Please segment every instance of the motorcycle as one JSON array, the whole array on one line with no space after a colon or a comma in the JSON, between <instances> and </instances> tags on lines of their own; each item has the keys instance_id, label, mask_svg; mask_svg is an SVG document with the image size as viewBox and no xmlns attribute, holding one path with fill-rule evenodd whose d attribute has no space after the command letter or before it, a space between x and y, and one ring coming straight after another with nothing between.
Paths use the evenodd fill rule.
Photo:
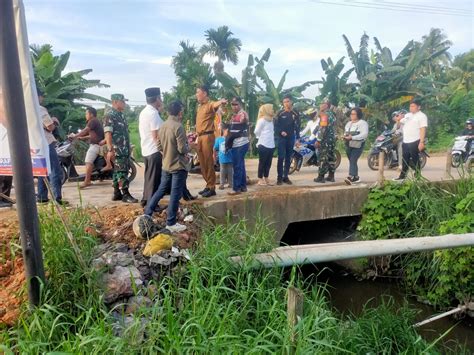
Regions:
<instances>
[{"instance_id":1,"label":"motorcycle","mask_svg":"<svg viewBox=\"0 0 474 355\"><path fill-rule=\"evenodd\" d=\"M372 146L368 156L368 165L371 170L378 170L379 162L378 164L379 157L379 153L382 152L384 153L384 166L387 168L396 168L399 164L399 160L397 146L398 139L400 139L400 136L396 134L391 130L386 130L378 136ZM429 156L425 150L419 153L420 164L421 170L425 167L427 160Z\"/></svg>"},{"instance_id":2,"label":"motorcycle","mask_svg":"<svg viewBox=\"0 0 474 355\"><path fill-rule=\"evenodd\" d=\"M74 142L68 139L59 144L56 149L62 171L62 175L61 180L63 185L67 181L73 182L84 181L85 177L85 174L78 174L75 165L74 159L75 147ZM94 162L93 171L92 170L91 180L94 181L112 180L113 176L113 169L108 171L103 172L100 170L106 166L106 161L103 155L99 155ZM135 179L137 172L136 165L140 166L133 156L134 146L132 145L132 150L130 158L129 171L129 181L131 182Z\"/></svg>"},{"instance_id":3,"label":"motorcycle","mask_svg":"<svg viewBox=\"0 0 474 355\"><path fill-rule=\"evenodd\" d=\"M451 156L452 154L452 159L451 163L452 167L456 168L463 164L465 162L466 162L470 152L468 151L468 147L470 142L468 136L460 136L455 138L455 142L452 148Z\"/></svg>"},{"instance_id":4,"label":"motorcycle","mask_svg":"<svg viewBox=\"0 0 474 355\"><path fill-rule=\"evenodd\" d=\"M295 144L293 151L293 154L290 166L289 173L291 175L296 171L300 170L302 166L319 166L320 162L319 155L319 149L315 148L316 139L311 140L309 137L301 137L299 144ZM335 167L338 168L341 162L341 156L340 152L336 148L335 152L336 158L336 163Z\"/></svg>"},{"instance_id":5,"label":"motorcycle","mask_svg":"<svg viewBox=\"0 0 474 355\"><path fill-rule=\"evenodd\" d=\"M187 134L187 139L189 147L190 145L191 151L189 154L191 161L191 168L189 172L189 173L194 174L201 174L200 164L197 152L196 145L197 139L198 137L196 133L192 132ZM217 173L218 172L220 171L220 167L218 162L214 165L214 169Z\"/></svg>"}]
</instances>

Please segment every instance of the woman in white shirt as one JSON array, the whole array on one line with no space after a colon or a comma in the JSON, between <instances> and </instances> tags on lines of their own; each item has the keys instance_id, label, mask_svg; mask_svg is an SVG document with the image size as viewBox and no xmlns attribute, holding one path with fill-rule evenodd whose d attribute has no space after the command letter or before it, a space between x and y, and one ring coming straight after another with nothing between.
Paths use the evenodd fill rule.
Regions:
<instances>
[{"instance_id":1,"label":"woman in white shirt","mask_svg":"<svg viewBox=\"0 0 474 355\"><path fill-rule=\"evenodd\" d=\"M358 161L363 151L368 134L368 123L363 119L363 114L361 108L356 107L351 110L350 116L350 120L345 127L344 139L346 144L346 152L349 159L350 166L349 169L349 175L344 181L349 185L360 182L360 178L358 175Z\"/></svg>"},{"instance_id":2,"label":"woman in white shirt","mask_svg":"<svg viewBox=\"0 0 474 355\"><path fill-rule=\"evenodd\" d=\"M269 173L271 166L275 147L274 128L273 118L274 118L273 104L264 104L259 108L258 117L254 133L258 139L257 146L259 155L258 174L259 181L257 185L264 186L272 185L269 180Z\"/></svg>"}]
</instances>

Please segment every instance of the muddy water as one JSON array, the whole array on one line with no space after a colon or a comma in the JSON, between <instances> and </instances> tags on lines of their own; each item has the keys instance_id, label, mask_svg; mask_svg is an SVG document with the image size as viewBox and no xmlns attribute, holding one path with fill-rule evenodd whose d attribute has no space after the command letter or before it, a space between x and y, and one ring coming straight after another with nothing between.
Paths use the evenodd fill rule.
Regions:
<instances>
[{"instance_id":1,"label":"muddy water","mask_svg":"<svg viewBox=\"0 0 474 355\"><path fill-rule=\"evenodd\" d=\"M364 307L376 307L382 302L383 298L389 296L394 300L395 304L401 306L407 302L409 303L411 309L415 309L419 312L416 317L416 323L439 313L431 307L417 302L415 298L407 295L403 289L395 282L376 281L359 281L350 275L345 276L335 265L329 265L329 269L320 274L318 278L318 282L327 282L331 302L335 309L344 314L353 314L357 315L361 313ZM417 329L418 333L426 339L431 341L435 340L451 328L454 327L445 337L441 342L449 346L454 344L452 343L463 344L474 353L474 319L466 317L461 320L457 320L452 317L447 317L428 324Z\"/></svg>"}]
</instances>

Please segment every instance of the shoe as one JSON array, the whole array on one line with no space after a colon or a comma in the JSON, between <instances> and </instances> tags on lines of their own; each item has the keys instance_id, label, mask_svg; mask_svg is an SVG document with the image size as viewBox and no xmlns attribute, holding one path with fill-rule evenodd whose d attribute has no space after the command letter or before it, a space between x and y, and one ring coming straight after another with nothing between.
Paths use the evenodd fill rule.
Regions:
<instances>
[{"instance_id":1,"label":"shoe","mask_svg":"<svg viewBox=\"0 0 474 355\"><path fill-rule=\"evenodd\" d=\"M272 186L275 184L271 183L271 181L267 178L265 178L265 182L267 186Z\"/></svg>"},{"instance_id":2,"label":"shoe","mask_svg":"<svg viewBox=\"0 0 474 355\"><path fill-rule=\"evenodd\" d=\"M62 206L66 206L65 207L70 205L71 204L67 201L61 200L63 199L59 199L55 201L57 202L57 203Z\"/></svg>"},{"instance_id":3,"label":"shoe","mask_svg":"<svg viewBox=\"0 0 474 355\"><path fill-rule=\"evenodd\" d=\"M264 180L260 180L257 184L259 186L267 186L268 185Z\"/></svg>"},{"instance_id":4,"label":"shoe","mask_svg":"<svg viewBox=\"0 0 474 355\"><path fill-rule=\"evenodd\" d=\"M234 196L238 195L242 193L241 191L233 191L226 193L230 196Z\"/></svg>"},{"instance_id":5,"label":"shoe","mask_svg":"<svg viewBox=\"0 0 474 355\"><path fill-rule=\"evenodd\" d=\"M278 185L282 185L283 183L281 179L278 179L276 184Z\"/></svg>"},{"instance_id":6,"label":"shoe","mask_svg":"<svg viewBox=\"0 0 474 355\"><path fill-rule=\"evenodd\" d=\"M81 189L85 189L93 185L92 183L86 184L82 183L84 184L80 184L79 188Z\"/></svg>"},{"instance_id":7,"label":"shoe","mask_svg":"<svg viewBox=\"0 0 474 355\"><path fill-rule=\"evenodd\" d=\"M117 187L115 188L114 189L114 193L112 199L112 201L122 201L123 197L122 193L118 187Z\"/></svg>"},{"instance_id":8,"label":"shoe","mask_svg":"<svg viewBox=\"0 0 474 355\"><path fill-rule=\"evenodd\" d=\"M393 179L393 180L391 181L402 182L405 180L405 177L400 176L398 177Z\"/></svg>"},{"instance_id":9,"label":"shoe","mask_svg":"<svg viewBox=\"0 0 474 355\"><path fill-rule=\"evenodd\" d=\"M139 201L131 195L128 190L129 189L123 189L123 193L122 202L127 203L136 203Z\"/></svg>"},{"instance_id":10,"label":"shoe","mask_svg":"<svg viewBox=\"0 0 474 355\"><path fill-rule=\"evenodd\" d=\"M38 197L37 202L39 204L45 204L49 203L49 199L39 199Z\"/></svg>"},{"instance_id":11,"label":"shoe","mask_svg":"<svg viewBox=\"0 0 474 355\"><path fill-rule=\"evenodd\" d=\"M289 178L287 178L289 177L285 178L281 181L283 181L283 183L290 185L292 185L293 184Z\"/></svg>"},{"instance_id":12,"label":"shoe","mask_svg":"<svg viewBox=\"0 0 474 355\"><path fill-rule=\"evenodd\" d=\"M313 180L314 182L319 183L325 183L326 181L324 177L325 176L319 176Z\"/></svg>"},{"instance_id":13,"label":"shoe","mask_svg":"<svg viewBox=\"0 0 474 355\"><path fill-rule=\"evenodd\" d=\"M242 187L240 191L243 193L249 192L248 191L248 190L245 186L243 189Z\"/></svg>"},{"instance_id":14,"label":"shoe","mask_svg":"<svg viewBox=\"0 0 474 355\"><path fill-rule=\"evenodd\" d=\"M344 180L344 182L348 185L352 185L352 178L350 175L348 178L347 176Z\"/></svg>"},{"instance_id":15,"label":"shoe","mask_svg":"<svg viewBox=\"0 0 474 355\"><path fill-rule=\"evenodd\" d=\"M199 196L194 196L190 194L188 195L183 196L183 199L186 201L193 201L199 198L197 197Z\"/></svg>"},{"instance_id":16,"label":"shoe","mask_svg":"<svg viewBox=\"0 0 474 355\"><path fill-rule=\"evenodd\" d=\"M168 230L172 233L177 233L185 231L187 228L186 226L179 223L175 223L174 225L170 226L167 225L166 228Z\"/></svg>"},{"instance_id":17,"label":"shoe","mask_svg":"<svg viewBox=\"0 0 474 355\"><path fill-rule=\"evenodd\" d=\"M209 191L210 189L206 187L207 188L205 188L201 191L198 192L199 195L202 195Z\"/></svg>"},{"instance_id":18,"label":"shoe","mask_svg":"<svg viewBox=\"0 0 474 355\"><path fill-rule=\"evenodd\" d=\"M219 187L219 190L224 190L225 189L225 185L223 184L222 183Z\"/></svg>"},{"instance_id":19,"label":"shoe","mask_svg":"<svg viewBox=\"0 0 474 355\"><path fill-rule=\"evenodd\" d=\"M360 183L361 181L359 176L356 176L352 178L352 183L355 184Z\"/></svg>"},{"instance_id":20,"label":"shoe","mask_svg":"<svg viewBox=\"0 0 474 355\"><path fill-rule=\"evenodd\" d=\"M141 207L145 208L144 207L146 206L147 202L146 200L141 200L140 203Z\"/></svg>"},{"instance_id":21,"label":"shoe","mask_svg":"<svg viewBox=\"0 0 474 355\"><path fill-rule=\"evenodd\" d=\"M214 190L208 189L208 191L204 192L202 195L202 197L207 198L214 196L216 196L216 191Z\"/></svg>"},{"instance_id":22,"label":"shoe","mask_svg":"<svg viewBox=\"0 0 474 355\"><path fill-rule=\"evenodd\" d=\"M335 182L335 180L334 173L329 173L325 180L328 182Z\"/></svg>"}]
</instances>

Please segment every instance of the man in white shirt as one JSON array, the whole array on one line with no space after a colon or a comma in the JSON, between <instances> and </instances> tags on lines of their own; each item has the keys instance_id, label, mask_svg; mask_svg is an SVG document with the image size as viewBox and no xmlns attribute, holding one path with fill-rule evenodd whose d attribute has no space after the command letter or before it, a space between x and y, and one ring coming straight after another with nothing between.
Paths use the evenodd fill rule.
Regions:
<instances>
[{"instance_id":1,"label":"man in white shirt","mask_svg":"<svg viewBox=\"0 0 474 355\"><path fill-rule=\"evenodd\" d=\"M394 180L399 181L403 181L406 177L409 167L413 168L416 176L420 176L420 170L419 153L425 149L424 141L426 136L426 129L428 125L428 121L427 117L420 109L420 104L418 100L415 99L410 102L410 112L402 119L400 121L403 126L403 142L402 146L403 154L402 170L399 177Z\"/></svg>"},{"instance_id":2,"label":"man in white shirt","mask_svg":"<svg viewBox=\"0 0 474 355\"><path fill-rule=\"evenodd\" d=\"M139 130L141 145L141 149L145 164L143 196L141 202L142 207L146 206L147 202L157 190L161 182L162 166L162 158L161 154L158 150L157 144L158 140L158 131L163 123L159 113L162 109L162 103L161 99L160 88L147 88L145 91L147 105L141 112L139 116Z\"/></svg>"}]
</instances>

